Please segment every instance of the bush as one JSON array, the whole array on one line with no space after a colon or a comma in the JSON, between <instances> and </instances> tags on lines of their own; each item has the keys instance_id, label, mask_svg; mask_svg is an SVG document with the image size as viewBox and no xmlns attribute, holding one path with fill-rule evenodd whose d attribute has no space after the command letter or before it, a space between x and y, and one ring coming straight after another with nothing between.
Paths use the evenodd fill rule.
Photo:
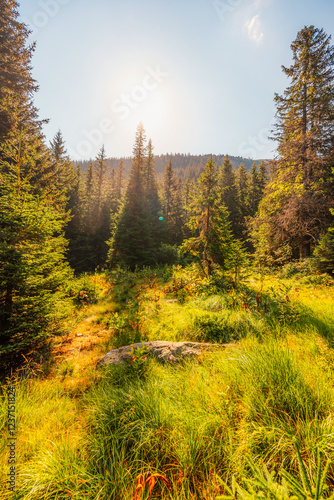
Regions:
<instances>
[{"instance_id":1,"label":"bush","mask_svg":"<svg viewBox=\"0 0 334 500\"><path fill-rule=\"evenodd\" d=\"M70 283L67 290L68 295L71 296L75 305L81 307L85 305L92 304L96 303L98 298L98 292L96 284L85 272L84 274L77 278L74 278Z\"/></svg>"},{"instance_id":2,"label":"bush","mask_svg":"<svg viewBox=\"0 0 334 500\"><path fill-rule=\"evenodd\" d=\"M194 319L192 330L193 330L192 340L202 342L226 343L246 337L248 333L257 333L251 317L244 312L241 312L236 314L225 311L227 312L223 315L221 314L209 313L199 316Z\"/></svg>"},{"instance_id":3,"label":"bush","mask_svg":"<svg viewBox=\"0 0 334 500\"><path fill-rule=\"evenodd\" d=\"M313 273L312 272L312 263L311 259L306 259L302 261L300 261L290 262L282 267L279 273L279 276L284 279L289 278L295 276L308 276Z\"/></svg>"},{"instance_id":4,"label":"bush","mask_svg":"<svg viewBox=\"0 0 334 500\"><path fill-rule=\"evenodd\" d=\"M168 265L172 265L177 263L178 261L178 251L176 246L172 246L167 244L162 244L158 252L157 259L157 260L159 264Z\"/></svg>"},{"instance_id":5,"label":"bush","mask_svg":"<svg viewBox=\"0 0 334 500\"><path fill-rule=\"evenodd\" d=\"M333 274L334 268L334 230L330 230L322 236L319 242L314 251L312 260L314 268L318 271L322 273L326 273Z\"/></svg>"}]
</instances>

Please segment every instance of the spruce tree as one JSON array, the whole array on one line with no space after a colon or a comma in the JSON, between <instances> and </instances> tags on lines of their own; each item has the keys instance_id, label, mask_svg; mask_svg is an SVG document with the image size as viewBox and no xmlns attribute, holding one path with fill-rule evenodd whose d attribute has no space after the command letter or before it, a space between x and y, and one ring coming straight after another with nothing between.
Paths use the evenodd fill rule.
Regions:
<instances>
[{"instance_id":1,"label":"spruce tree","mask_svg":"<svg viewBox=\"0 0 334 500\"><path fill-rule=\"evenodd\" d=\"M224 267L229 254L229 249L233 240L228 219L228 211L225 205L221 201L221 190L219 186L218 174L212 158L207 164L204 173L199 177L198 184L198 192L192 207L194 215L192 215L188 224L194 236L184 241L181 248L183 252L189 252L198 258L204 272L209 276L212 274L215 264Z\"/></svg>"},{"instance_id":2,"label":"spruce tree","mask_svg":"<svg viewBox=\"0 0 334 500\"><path fill-rule=\"evenodd\" d=\"M124 265L133 270L137 267L154 265L157 259L158 250L152 228L152 221L154 217L147 199L146 182L144 174L147 169L146 144L145 132L141 123L137 129L133 151L133 157L129 180L121 209L115 223L114 233L110 241L109 263L113 266L119 264Z\"/></svg>"},{"instance_id":3,"label":"spruce tree","mask_svg":"<svg viewBox=\"0 0 334 500\"><path fill-rule=\"evenodd\" d=\"M31 59L35 48L34 44L27 46L27 40L30 33L25 25L19 22L18 3L14 0L0 0L0 118L0 143L7 139L12 139L18 136L21 130L25 130L30 139L37 135L41 136L41 123L38 119L37 110L33 104L32 98L38 87L31 74Z\"/></svg>"},{"instance_id":4,"label":"spruce tree","mask_svg":"<svg viewBox=\"0 0 334 500\"><path fill-rule=\"evenodd\" d=\"M151 138L148 142L146 160L144 164L143 177L145 198L147 205L150 228L150 232L156 248L159 248L164 239L164 226L160 219L162 215L162 206L158 191L158 187L155 172L155 163Z\"/></svg>"},{"instance_id":5,"label":"spruce tree","mask_svg":"<svg viewBox=\"0 0 334 500\"><path fill-rule=\"evenodd\" d=\"M260 180L257 164L254 162L251 167L249 174L248 185L248 191L247 195L249 215L253 217L256 213L258 209L259 203L261 199L261 195Z\"/></svg>"},{"instance_id":6,"label":"spruce tree","mask_svg":"<svg viewBox=\"0 0 334 500\"><path fill-rule=\"evenodd\" d=\"M237 226L236 237L240 238L244 237L244 234L246 226L245 219L249 216L248 195L248 174L244 164L242 162L236 172L236 176L235 180L236 182L237 198L237 207L238 211L237 218Z\"/></svg>"},{"instance_id":7,"label":"spruce tree","mask_svg":"<svg viewBox=\"0 0 334 500\"><path fill-rule=\"evenodd\" d=\"M125 172L124 161L120 160L118 165L116 177L116 191L115 195L117 200L120 202L123 194L124 189L125 177Z\"/></svg>"},{"instance_id":8,"label":"spruce tree","mask_svg":"<svg viewBox=\"0 0 334 500\"><path fill-rule=\"evenodd\" d=\"M261 233L262 245L265 236L272 253L281 245L289 245L295 257L302 258L308 256L321 234L325 232L332 220L329 209L333 204L333 189L332 168L334 157L334 117L333 113L334 101L334 49L330 44L330 38L322 30L309 25L301 30L292 44L293 64L287 68L283 66L283 71L291 82L282 96L276 93L277 119L274 136L278 143L278 156L275 163L271 182L267 186L264 199L260 204L259 215L253 222L255 239Z\"/></svg>"},{"instance_id":9,"label":"spruce tree","mask_svg":"<svg viewBox=\"0 0 334 500\"><path fill-rule=\"evenodd\" d=\"M219 174L219 181L221 189L221 201L226 207L229 213L229 219L231 223L231 228L234 234L237 234L238 230L238 196L236 184L236 178L233 164L227 155L223 161Z\"/></svg>"},{"instance_id":10,"label":"spruce tree","mask_svg":"<svg viewBox=\"0 0 334 500\"><path fill-rule=\"evenodd\" d=\"M260 165L259 164L258 175L259 197L260 201L261 200L264 194L266 186L267 186L268 182L268 174L267 167L265 161L262 161Z\"/></svg>"},{"instance_id":11,"label":"spruce tree","mask_svg":"<svg viewBox=\"0 0 334 500\"><path fill-rule=\"evenodd\" d=\"M94 256L94 268L104 266L106 262L108 251L108 246L106 242L110 237L110 214L111 210L110 189L108 194L107 181L107 175L108 169L105 150L104 146L102 146L96 157L93 167L94 176L93 185L93 202L92 225L89 229L91 239L90 243L92 248L92 253Z\"/></svg>"},{"instance_id":12,"label":"spruce tree","mask_svg":"<svg viewBox=\"0 0 334 500\"><path fill-rule=\"evenodd\" d=\"M21 180L19 162L17 162L15 175L0 174L0 324L0 353L13 353L29 349L46 337L48 325L55 321L61 309L60 305L63 298L61 287L71 275L71 270L65 263L66 240L61 236L64 223L64 215L32 194L29 184Z\"/></svg>"},{"instance_id":13,"label":"spruce tree","mask_svg":"<svg viewBox=\"0 0 334 500\"><path fill-rule=\"evenodd\" d=\"M54 172L52 181L54 186L58 192L62 194L68 199L75 184L77 179L77 173L73 164L68 157L64 140L60 129L56 134L54 138L50 143L50 148L53 167Z\"/></svg>"},{"instance_id":14,"label":"spruce tree","mask_svg":"<svg viewBox=\"0 0 334 500\"><path fill-rule=\"evenodd\" d=\"M97 267L96 256L94 248L94 238L93 234L95 211L95 189L94 168L91 162L82 179L80 174L77 179L78 183L77 187L78 193L77 204L73 207L72 211L74 218L70 221L68 226L69 232L69 245L68 258L72 268L78 273L94 271Z\"/></svg>"},{"instance_id":15,"label":"spruce tree","mask_svg":"<svg viewBox=\"0 0 334 500\"><path fill-rule=\"evenodd\" d=\"M171 159L166 166L163 177L163 184L162 189L164 221L165 221L167 233L166 240L170 245L181 244L183 237L184 216L184 212L182 204L182 195L181 186L175 175Z\"/></svg>"}]
</instances>

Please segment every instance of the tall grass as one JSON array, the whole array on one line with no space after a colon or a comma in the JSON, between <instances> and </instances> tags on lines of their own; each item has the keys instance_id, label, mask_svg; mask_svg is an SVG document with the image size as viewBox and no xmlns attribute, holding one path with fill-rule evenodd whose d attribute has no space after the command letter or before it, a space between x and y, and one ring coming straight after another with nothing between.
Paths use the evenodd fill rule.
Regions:
<instances>
[{"instance_id":1,"label":"tall grass","mask_svg":"<svg viewBox=\"0 0 334 500\"><path fill-rule=\"evenodd\" d=\"M70 357L53 366L49 375L15 380L17 395L18 438L17 443L18 487L14 496L6 490L7 456L5 445L0 448L1 478L0 497L6 499L48 499L133 500L137 485L153 476L155 482L151 498L189 500L229 498L328 498L334 487L334 469L329 460L334 453L334 355L332 350L334 311L331 305L333 293L329 287L302 285L270 277L262 283L252 282L236 293L228 289L215 290L212 296L196 275L193 280L177 267L175 281L148 272L128 278L128 287L118 282L112 283L113 291L102 311L95 304L96 322L106 332L105 345L110 348L139 339L189 340L231 344L223 349L203 354L197 361L186 361L178 365L161 365L149 358L139 365L111 366L98 371L84 368L79 357ZM6 438L6 399L4 391L0 400L1 437ZM148 498L148 487L144 487L143 498Z\"/></svg>"}]
</instances>

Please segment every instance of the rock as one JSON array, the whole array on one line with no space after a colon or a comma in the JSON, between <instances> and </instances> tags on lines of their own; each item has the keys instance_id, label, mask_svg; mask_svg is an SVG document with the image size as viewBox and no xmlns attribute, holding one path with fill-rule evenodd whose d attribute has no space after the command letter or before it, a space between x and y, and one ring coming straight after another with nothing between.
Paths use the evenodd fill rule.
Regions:
<instances>
[{"instance_id":1,"label":"rock","mask_svg":"<svg viewBox=\"0 0 334 500\"><path fill-rule=\"evenodd\" d=\"M192 358L197 357L204 351L213 348L217 348L226 347L227 344L212 344L208 343L186 342L153 341L152 341L150 342L138 343L112 350L98 361L98 366L109 365L107 364L131 363L133 355L131 352L132 348L135 350L142 347L144 345L148 350L148 355L153 357L163 364L168 362L171 363L175 363L180 361L185 358Z\"/></svg>"}]
</instances>

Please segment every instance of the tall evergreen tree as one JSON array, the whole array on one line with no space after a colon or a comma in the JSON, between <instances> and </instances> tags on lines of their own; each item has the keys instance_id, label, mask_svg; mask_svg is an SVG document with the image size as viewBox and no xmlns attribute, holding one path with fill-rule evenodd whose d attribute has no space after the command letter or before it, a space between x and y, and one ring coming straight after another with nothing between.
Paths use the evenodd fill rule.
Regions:
<instances>
[{"instance_id":1,"label":"tall evergreen tree","mask_svg":"<svg viewBox=\"0 0 334 500\"><path fill-rule=\"evenodd\" d=\"M198 181L198 194L194 201L193 208L194 215L190 219L189 225L192 231L195 236L184 241L181 248L183 252L189 252L198 258L206 274L211 276L213 269L215 263L223 267L229 254L229 248L233 239L228 218L228 212L226 206L222 204L217 171L214 163L211 158L207 164L204 172L200 177Z\"/></svg>"},{"instance_id":2,"label":"tall evergreen tree","mask_svg":"<svg viewBox=\"0 0 334 500\"><path fill-rule=\"evenodd\" d=\"M266 235L268 246L274 250L282 244L289 244L295 256L302 258L310 254L311 249L330 224L332 218L329 209L333 204L333 194L332 167L334 159L334 49L330 44L330 38L322 30L309 26L302 29L292 44L293 62L289 68L283 67L283 71L291 82L282 96L276 93L277 119L274 136L278 143L278 156L273 173L272 179L267 188L265 197L260 205L259 217L254 221L254 234ZM262 222L267 231L260 228Z\"/></svg>"},{"instance_id":3,"label":"tall evergreen tree","mask_svg":"<svg viewBox=\"0 0 334 500\"><path fill-rule=\"evenodd\" d=\"M155 172L155 164L152 141L149 139L147 147L147 156L144 165L143 176L145 199L147 204L150 227L150 232L156 248L159 248L164 238L164 228L160 218L162 215L162 206L158 191L158 187Z\"/></svg>"},{"instance_id":4,"label":"tall evergreen tree","mask_svg":"<svg viewBox=\"0 0 334 500\"><path fill-rule=\"evenodd\" d=\"M124 189L125 177L125 172L124 161L122 160L121 159L118 165L116 177L116 194L115 192L116 199L120 201L122 197Z\"/></svg>"},{"instance_id":5,"label":"tall evergreen tree","mask_svg":"<svg viewBox=\"0 0 334 500\"><path fill-rule=\"evenodd\" d=\"M105 150L104 146L102 146L96 157L94 164L95 186L96 190L95 195L95 205L94 212L95 219L94 224L95 222L96 227L100 227L103 223L102 216L103 206L105 201L106 195L106 178L108 167L107 167Z\"/></svg>"},{"instance_id":6,"label":"tall evergreen tree","mask_svg":"<svg viewBox=\"0 0 334 500\"><path fill-rule=\"evenodd\" d=\"M109 258L110 265L123 264L133 270L137 266L152 265L156 262L158 250L155 239L155 235L152 226L152 220L154 216L147 198L146 183L144 177L145 167L147 171L146 142L145 132L141 123L137 129L133 153L133 157L129 180L121 209L117 219L114 234L109 243L110 247Z\"/></svg>"},{"instance_id":7,"label":"tall evergreen tree","mask_svg":"<svg viewBox=\"0 0 334 500\"><path fill-rule=\"evenodd\" d=\"M38 120L37 111L32 101L34 93L37 91L38 87L31 74L31 59L34 51L35 45L27 46L26 42L30 32L24 24L19 22L18 3L14 0L0 0L0 143L6 139L13 138L18 135L23 128L30 137L38 135L41 136L41 122Z\"/></svg>"},{"instance_id":8,"label":"tall evergreen tree","mask_svg":"<svg viewBox=\"0 0 334 500\"><path fill-rule=\"evenodd\" d=\"M64 255L66 247L66 241L61 235L64 222L64 215L37 197L31 194L29 184L21 179L19 160L16 165L16 176L0 173L0 341L0 353L8 354L29 349L48 335L46 329L50 323L55 321L62 298L61 286L71 275L71 271L64 261Z\"/></svg>"},{"instance_id":9,"label":"tall evergreen tree","mask_svg":"<svg viewBox=\"0 0 334 500\"><path fill-rule=\"evenodd\" d=\"M247 192L248 203L249 215L254 216L258 209L259 203L261 199L261 195L260 180L257 164L254 162L251 167L249 174L248 185L248 194Z\"/></svg>"},{"instance_id":10,"label":"tall evergreen tree","mask_svg":"<svg viewBox=\"0 0 334 500\"><path fill-rule=\"evenodd\" d=\"M233 164L227 155L223 161L219 174L219 181L221 189L221 201L226 207L229 213L229 219L231 223L231 228L234 234L238 234L238 196L236 184L236 178Z\"/></svg>"},{"instance_id":11,"label":"tall evergreen tree","mask_svg":"<svg viewBox=\"0 0 334 500\"><path fill-rule=\"evenodd\" d=\"M64 140L60 129L56 134L54 138L50 143L50 148L54 173L53 176L53 183L58 192L63 194L67 198L69 197L72 189L77 179L77 173L73 164L68 157Z\"/></svg>"},{"instance_id":12,"label":"tall evergreen tree","mask_svg":"<svg viewBox=\"0 0 334 500\"><path fill-rule=\"evenodd\" d=\"M266 164L265 160L264 162L263 160L259 166L258 173L259 197L261 201L262 198L264 194L265 190L265 189L268 183L268 173Z\"/></svg>"},{"instance_id":13,"label":"tall evergreen tree","mask_svg":"<svg viewBox=\"0 0 334 500\"><path fill-rule=\"evenodd\" d=\"M170 244L181 244L183 237L184 215L184 210L183 210L181 185L175 175L171 159L166 166L163 177L163 190L162 194L163 200L163 210L167 233L166 241Z\"/></svg>"},{"instance_id":14,"label":"tall evergreen tree","mask_svg":"<svg viewBox=\"0 0 334 500\"><path fill-rule=\"evenodd\" d=\"M244 164L242 162L236 172L235 182L236 180L237 200L237 206L238 210L237 221L237 226L236 237L240 238L244 237L245 227L246 229L245 219L249 216L248 195L248 174Z\"/></svg>"}]
</instances>

